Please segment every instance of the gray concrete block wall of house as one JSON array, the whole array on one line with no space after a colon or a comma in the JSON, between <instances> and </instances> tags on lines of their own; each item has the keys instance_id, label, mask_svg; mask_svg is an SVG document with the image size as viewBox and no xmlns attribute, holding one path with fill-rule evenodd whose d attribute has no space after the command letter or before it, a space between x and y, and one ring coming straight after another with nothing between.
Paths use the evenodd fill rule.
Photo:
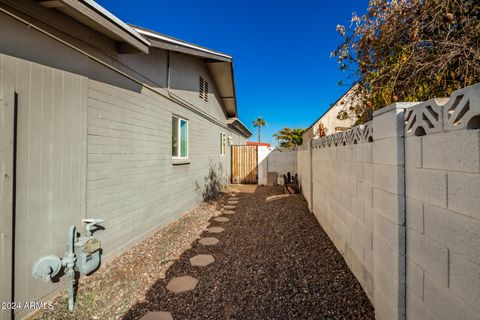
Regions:
<instances>
[{"instance_id":1,"label":"gray concrete block wall of house","mask_svg":"<svg viewBox=\"0 0 480 320\"><path fill-rule=\"evenodd\" d=\"M0 86L13 88L17 102L17 132L15 232L15 302L41 301L41 299L64 287L63 281L56 283L45 283L33 278L31 274L32 265L41 255L52 254L63 256L67 239L67 232L70 225L75 224L80 227L82 219L86 217L86 201L87 101L88 79L84 77L6 55L0 53ZM25 310L20 310L18 314L25 314ZM8 122L14 119L3 119Z\"/></svg>"},{"instance_id":2,"label":"gray concrete block wall of house","mask_svg":"<svg viewBox=\"0 0 480 320\"><path fill-rule=\"evenodd\" d=\"M458 319L480 319L480 280L479 240L480 228L480 84L454 92L449 99L438 99L416 104L397 103L374 113L373 121L365 127L358 127L313 141L311 150L307 145L298 152L298 167L305 197L313 204L313 212L342 254L374 305L377 319L433 319L437 320ZM313 193L304 185L311 178ZM307 174L311 162L313 172ZM307 157L310 149L313 156Z\"/></svg>"},{"instance_id":3,"label":"gray concrete block wall of house","mask_svg":"<svg viewBox=\"0 0 480 320\"><path fill-rule=\"evenodd\" d=\"M181 108L173 102L156 97L148 93L134 93L116 87L91 80L89 84L88 115L88 148L87 211L89 216L105 218L107 230L102 237L107 255L121 251L120 243L126 245L125 238L131 241L143 237L150 228L165 223L196 204L202 200L202 193L210 180L205 180L211 170L223 184L227 183L230 173L230 151L224 156L220 155L220 133L224 132L230 136L235 134L210 122L197 114ZM189 120L189 164L173 165L171 153L171 119L174 114Z\"/></svg>"},{"instance_id":4,"label":"gray concrete block wall of house","mask_svg":"<svg viewBox=\"0 0 480 320\"><path fill-rule=\"evenodd\" d=\"M102 241L105 261L143 239L202 200L202 190L211 169L218 171L221 166L220 179L225 183L230 173L230 148L225 156L220 156L220 131L232 137L233 144L244 144L246 139L227 127L225 116L216 97L214 82L210 84L211 93L209 103L187 108L159 94L166 90L158 84L159 92L154 92L141 85L145 78L112 58L116 55L106 55L87 45L66 35L64 40L110 64L113 68L100 64L78 51L0 12L0 24L5 32L0 33L0 87L12 88L17 97L18 123L16 236L15 243L15 301L47 301L66 286L63 280L57 283L46 283L31 277L32 264L42 255L54 254L62 257L66 249L68 227L74 223L81 232L83 219L89 217L106 219L106 230L97 235ZM189 119L189 164L174 166L172 162L171 139L171 121L172 113ZM199 59L192 57L195 68L189 78L198 80ZM23 317L29 310L21 310L16 313L17 317ZM127 75L116 72L117 67Z\"/></svg>"}]
</instances>

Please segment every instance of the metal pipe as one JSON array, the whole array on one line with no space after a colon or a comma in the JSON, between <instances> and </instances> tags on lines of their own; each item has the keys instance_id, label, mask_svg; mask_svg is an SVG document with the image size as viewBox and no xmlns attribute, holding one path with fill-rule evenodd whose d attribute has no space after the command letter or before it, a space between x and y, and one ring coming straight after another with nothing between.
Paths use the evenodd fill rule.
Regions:
<instances>
[{"instance_id":1,"label":"metal pipe","mask_svg":"<svg viewBox=\"0 0 480 320\"><path fill-rule=\"evenodd\" d=\"M75 248L74 248L76 236L76 228L73 224L69 230L68 251L66 257L66 264L68 280L68 284L67 288L68 294L68 307L71 312L74 308L74 298L75 290L74 292L75 280L75 273L74 269L75 263Z\"/></svg>"}]
</instances>

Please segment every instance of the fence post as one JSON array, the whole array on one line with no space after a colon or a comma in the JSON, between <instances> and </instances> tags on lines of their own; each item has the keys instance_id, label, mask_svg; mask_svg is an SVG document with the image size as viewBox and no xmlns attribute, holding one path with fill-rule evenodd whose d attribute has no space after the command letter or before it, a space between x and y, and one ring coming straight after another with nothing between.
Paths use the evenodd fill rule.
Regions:
<instances>
[{"instance_id":1,"label":"fence post","mask_svg":"<svg viewBox=\"0 0 480 320\"><path fill-rule=\"evenodd\" d=\"M406 309L406 239L405 216L405 170L404 109L412 104L409 103L396 103L373 113L373 146L372 151L373 173L373 198L374 220L373 240L374 254L374 300L376 319L392 319L401 320L405 319Z\"/></svg>"}]
</instances>

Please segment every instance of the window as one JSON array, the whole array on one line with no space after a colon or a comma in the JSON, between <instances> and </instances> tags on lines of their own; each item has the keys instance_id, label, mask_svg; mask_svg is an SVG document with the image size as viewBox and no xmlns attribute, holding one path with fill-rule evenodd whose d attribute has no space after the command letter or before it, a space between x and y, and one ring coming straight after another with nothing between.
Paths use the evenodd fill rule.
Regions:
<instances>
[{"instance_id":1,"label":"window","mask_svg":"<svg viewBox=\"0 0 480 320\"><path fill-rule=\"evenodd\" d=\"M199 98L205 101L206 102L208 102L208 82L203 79L204 78L200 76L199 79Z\"/></svg>"},{"instance_id":2,"label":"window","mask_svg":"<svg viewBox=\"0 0 480 320\"><path fill-rule=\"evenodd\" d=\"M176 116L172 116L172 158L188 158L188 120Z\"/></svg>"},{"instance_id":3,"label":"window","mask_svg":"<svg viewBox=\"0 0 480 320\"><path fill-rule=\"evenodd\" d=\"M225 133L220 133L220 155L226 155L227 145L227 137Z\"/></svg>"}]
</instances>

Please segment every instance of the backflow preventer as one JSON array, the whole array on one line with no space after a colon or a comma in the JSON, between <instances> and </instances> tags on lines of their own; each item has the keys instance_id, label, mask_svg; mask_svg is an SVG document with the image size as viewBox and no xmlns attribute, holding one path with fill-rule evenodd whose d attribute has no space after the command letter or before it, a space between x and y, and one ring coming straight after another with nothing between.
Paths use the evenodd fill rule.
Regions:
<instances>
[{"instance_id":1,"label":"backflow preventer","mask_svg":"<svg viewBox=\"0 0 480 320\"><path fill-rule=\"evenodd\" d=\"M68 279L67 287L68 293L68 306L70 311L73 311L74 306L75 282L75 272L79 272L82 275L88 275L97 269L100 265L101 245L100 241L95 238L93 234L101 223L103 223L103 219L84 219L85 227L85 236L78 236L74 224L70 227L68 235L67 251L62 259L55 255L41 256L34 264L32 270L32 275L37 278L48 282L52 282L52 278L56 276L64 266Z\"/></svg>"}]
</instances>

